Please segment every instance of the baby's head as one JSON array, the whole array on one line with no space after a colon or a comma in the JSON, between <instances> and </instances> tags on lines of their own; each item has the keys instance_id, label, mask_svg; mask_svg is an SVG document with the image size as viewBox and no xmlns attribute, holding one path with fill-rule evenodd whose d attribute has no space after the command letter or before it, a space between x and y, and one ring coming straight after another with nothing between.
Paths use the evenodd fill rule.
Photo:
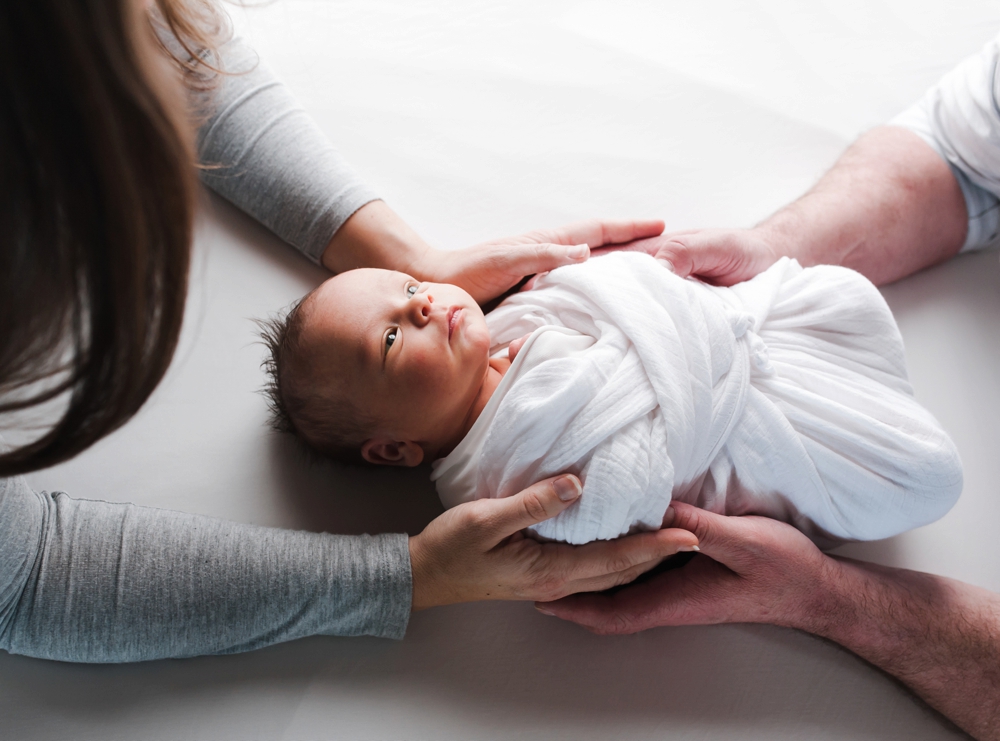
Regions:
<instances>
[{"instance_id":1,"label":"baby's head","mask_svg":"<svg viewBox=\"0 0 1000 741\"><path fill-rule=\"evenodd\" d=\"M411 466L448 452L462 437L488 370L490 339L483 312L469 294L455 285L420 282L401 272L361 268L334 276L305 297L284 319L264 324L262 335L270 350L268 391L277 429L294 433L316 451L343 460L365 460L372 463Z\"/></svg>"}]
</instances>

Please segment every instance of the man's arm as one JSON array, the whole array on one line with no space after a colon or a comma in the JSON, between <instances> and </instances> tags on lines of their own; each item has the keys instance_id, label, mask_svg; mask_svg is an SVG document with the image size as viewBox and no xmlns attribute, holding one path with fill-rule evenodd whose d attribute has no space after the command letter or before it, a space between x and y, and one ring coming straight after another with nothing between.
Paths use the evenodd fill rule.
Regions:
<instances>
[{"instance_id":1,"label":"man's arm","mask_svg":"<svg viewBox=\"0 0 1000 741\"><path fill-rule=\"evenodd\" d=\"M656 626L753 622L794 627L833 640L901 680L926 701L977 739L1000 740L1000 595L943 577L824 556L806 537L789 525L762 517L726 517L675 502L671 527L689 530L698 537L701 554L686 565L612 594L575 595L559 601L535 605L544 613L575 621L598 633L630 633Z\"/></svg>"},{"instance_id":2,"label":"man's arm","mask_svg":"<svg viewBox=\"0 0 1000 741\"><path fill-rule=\"evenodd\" d=\"M805 265L820 263L843 264L858 270L877 283L887 283L948 258L960 249L977 249L993 242L1000 232L1000 109L999 101L1000 37L950 71L916 103L889 123L861 137L808 194L752 229L732 230L693 230L672 233L647 242L643 248L672 263L681 275L693 274L727 285L750 278L783 254L795 257Z\"/></svg>"},{"instance_id":3,"label":"man's arm","mask_svg":"<svg viewBox=\"0 0 1000 741\"><path fill-rule=\"evenodd\" d=\"M802 265L840 264L857 270L877 284L888 283L955 255L964 243L968 223L966 205L961 188L947 163L921 137L901 127L885 126L870 131L853 144L811 190L752 229L706 229L666 234L643 242L640 247L671 263L678 275L695 275L726 286L749 279L783 256L795 257Z\"/></svg>"},{"instance_id":4,"label":"man's arm","mask_svg":"<svg viewBox=\"0 0 1000 741\"><path fill-rule=\"evenodd\" d=\"M801 616L803 624L814 623L812 632L835 641L901 680L913 691L977 739L1000 739L1000 595L951 579L913 571L889 568L838 558L837 577L829 582L836 595L829 602L839 614L832 617Z\"/></svg>"}]
</instances>

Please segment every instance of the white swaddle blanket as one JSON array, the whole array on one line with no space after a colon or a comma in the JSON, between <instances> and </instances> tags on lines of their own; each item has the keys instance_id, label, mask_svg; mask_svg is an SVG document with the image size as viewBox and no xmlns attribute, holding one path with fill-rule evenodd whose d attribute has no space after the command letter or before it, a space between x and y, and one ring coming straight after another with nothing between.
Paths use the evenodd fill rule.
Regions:
<instances>
[{"instance_id":1,"label":"white swaddle blanket","mask_svg":"<svg viewBox=\"0 0 1000 741\"><path fill-rule=\"evenodd\" d=\"M915 401L907 378L901 337L887 305L872 283L850 269L828 266L804 269L787 257L753 279L728 289L675 276L646 254L621 252L540 276L534 289L510 297L486 318L495 350L532 332L469 434L450 455L434 463L433 477L446 507L477 498L510 496L536 481L563 472L577 472L585 486L579 504L532 529L543 537L573 543L614 538L636 529L657 529L672 497L725 514L761 514L790 522L817 539L879 539L933 521L948 511L962 491L962 469L955 447L935 419Z\"/></svg>"}]
</instances>

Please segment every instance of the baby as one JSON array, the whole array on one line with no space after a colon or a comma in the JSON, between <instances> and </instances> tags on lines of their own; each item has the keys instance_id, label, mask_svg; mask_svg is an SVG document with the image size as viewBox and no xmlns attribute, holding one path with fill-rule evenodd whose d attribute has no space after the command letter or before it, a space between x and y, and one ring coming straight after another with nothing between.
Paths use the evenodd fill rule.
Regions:
<instances>
[{"instance_id":1,"label":"baby","mask_svg":"<svg viewBox=\"0 0 1000 741\"><path fill-rule=\"evenodd\" d=\"M634 530L658 528L672 497L727 514L761 514L790 522L818 541L883 538L935 520L949 510L962 490L962 469L955 447L934 418L915 401L907 379L901 338L887 305L873 285L852 270L828 266L804 269L787 257L747 283L724 289L674 275L646 254L619 252L541 275L532 290L513 295L487 316L467 293L456 286L420 282L402 273L369 269L346 272L325 282L264 334L272 352L270 392L279 428L292 432L321 454L378 464L414 466L433 460L432 478L446 507L480 497L508 496L547 476L574 471L585 484L579 504L534 529L539 536L572 543L613 538Z\"/></svg>"}]
</instances>

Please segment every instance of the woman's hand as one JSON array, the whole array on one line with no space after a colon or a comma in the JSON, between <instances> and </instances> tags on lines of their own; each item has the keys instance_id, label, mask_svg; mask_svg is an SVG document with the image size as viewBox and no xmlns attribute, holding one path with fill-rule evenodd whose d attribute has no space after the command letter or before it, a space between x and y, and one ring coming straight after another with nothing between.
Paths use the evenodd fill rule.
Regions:
<instances>
[{"instance_id":1,"label":"woman's hand","mask_svg":"<svg viewBox=\"0 0 1000 741\"><path fill-rule=\"evenodd\" d=\"M581 591L597 591L627 583L678 551L691 551L697 544L697 537L689 531L674 529L638 534L611 541L601 541L579 546L556 543L542 543L521 534L523 529L557 515L577 501L582 488L576 476L565 475L538 483L515 496L501 499L484 499L459 505L436 518L419 535L409 538L413 580L413 609L463 602L494 599L550 601Z\"/></svg>"},{"instance_id":2,"label":"woman's hand","mask_svg":"<svg viewBox=\"0 0 1000 741\"><path fill-rule=\"evenodd\" d=\"M586 261L592 249L607 248L662 234L664 223L658 220L636 221L609 221L591 220L556 229L535 231L513 237L498 239L462 250L445 251L428 248L407 267L399 268L421 280L456 284L466 290L480 303L485 303L503 294L526 276L545 272L561 266Z\"/></svg>"},{"instance_id":3,"label":"woman's hand","mask_svg":"<svg viewBox=\"0 0 1000 741\"><path fill-rule=\"evenodd\" d=\"M632 633L658 626L694 625L739 622L764 622L822 632L821 621L830 620L836 611L828 606L841 565L823 554L806 536L785 523L757 516L729 517L701 510L690 505L675 503L671 507L675 514L670 524L697 535L700 553L687 564L610 595L577 595L552 603L535 605L541 612L578 623L598 634Z\"/></svg>"}]
</instances>

